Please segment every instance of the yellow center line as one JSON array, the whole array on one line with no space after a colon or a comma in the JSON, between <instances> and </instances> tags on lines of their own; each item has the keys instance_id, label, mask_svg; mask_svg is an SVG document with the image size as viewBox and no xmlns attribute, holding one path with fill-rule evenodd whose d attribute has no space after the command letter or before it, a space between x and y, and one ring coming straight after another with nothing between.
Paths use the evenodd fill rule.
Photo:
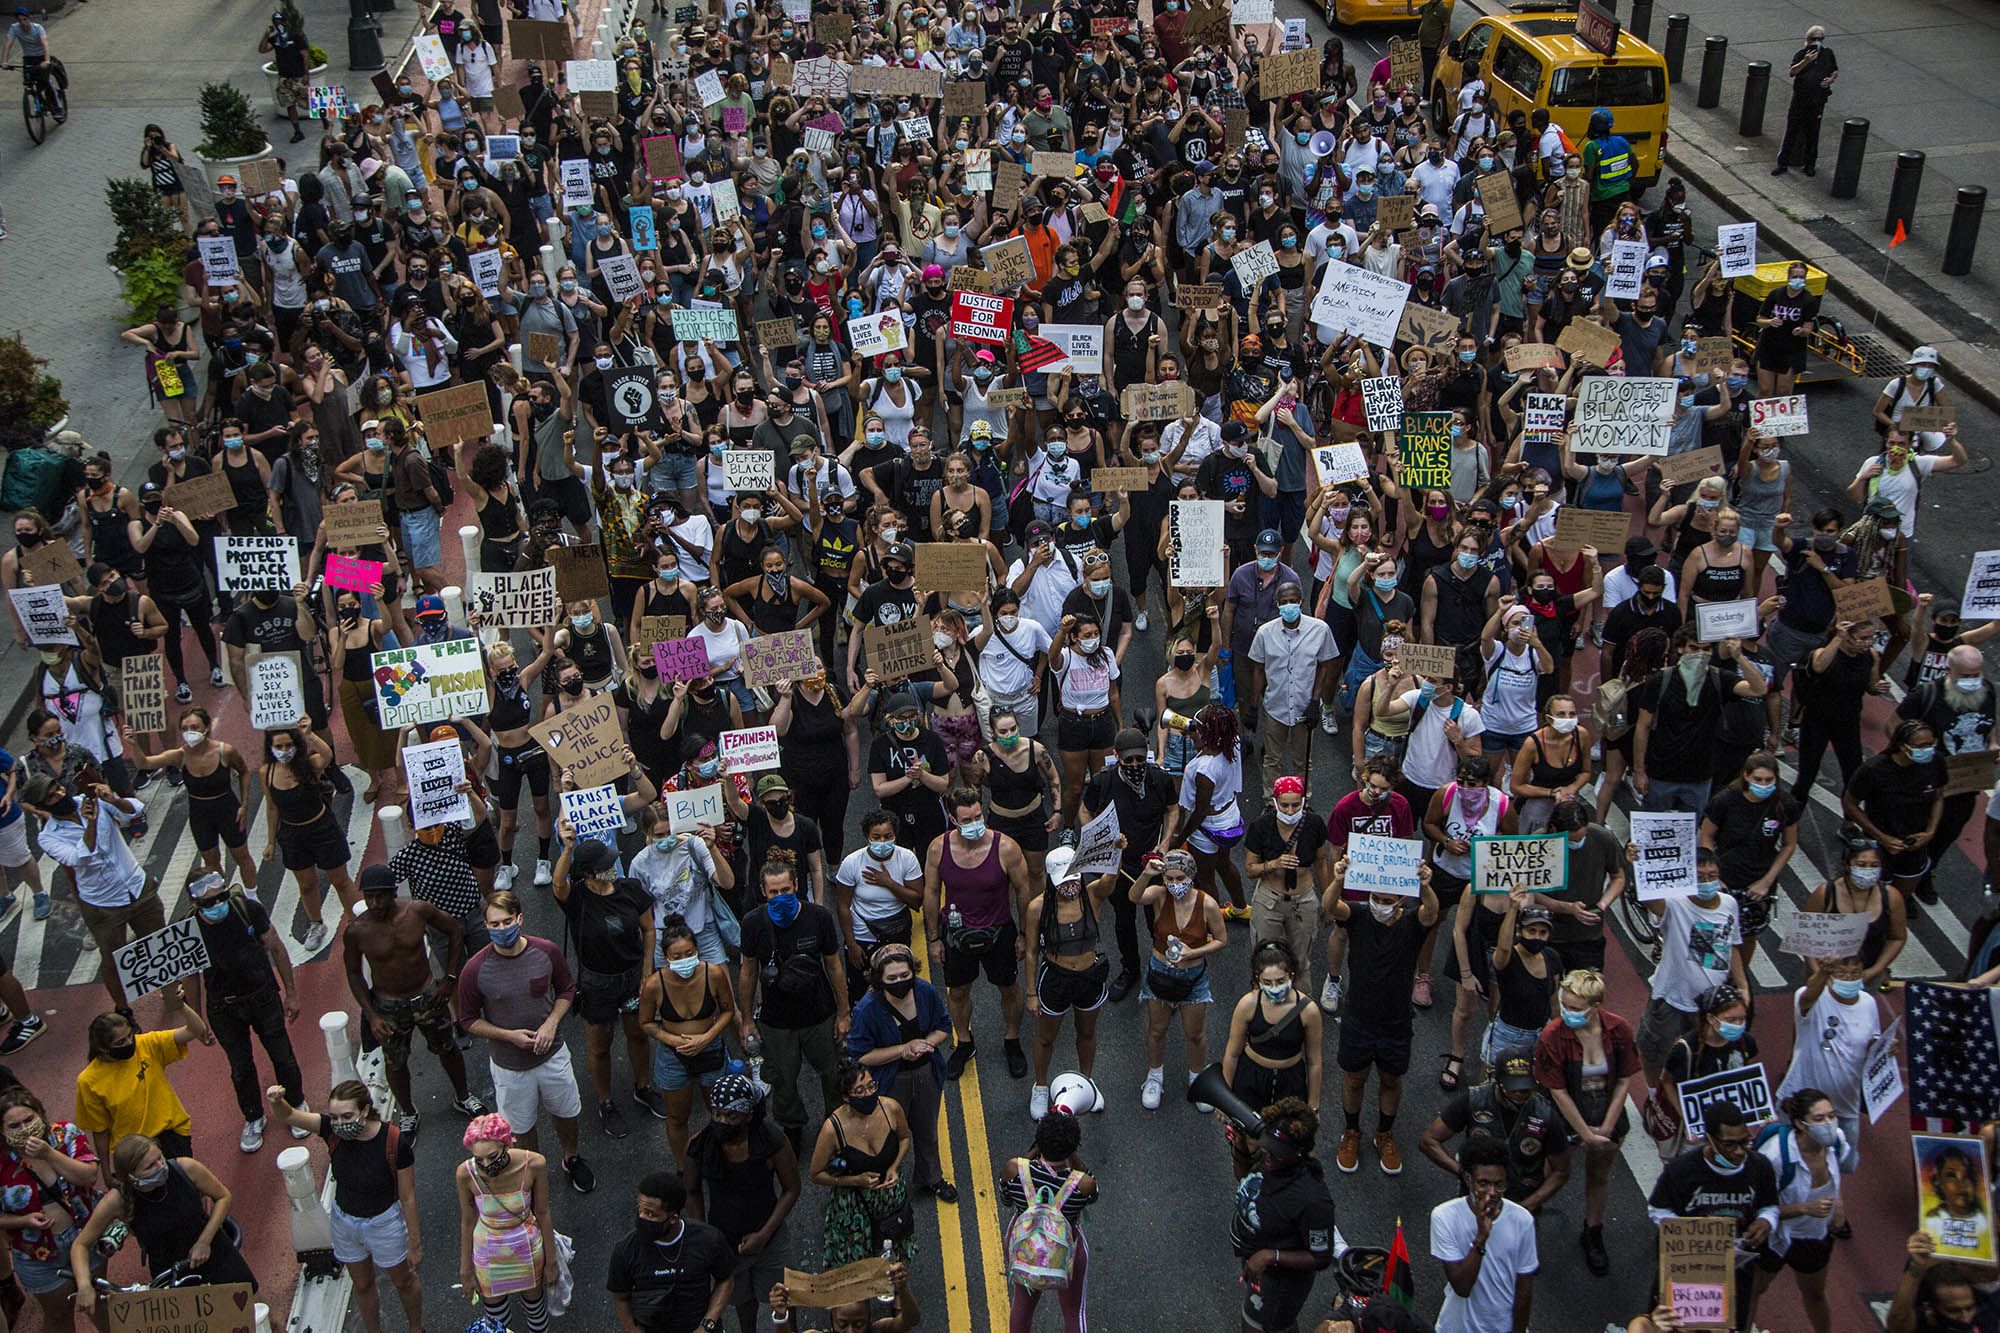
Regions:
<instances>
[{"instance_id":1,"label":"yellow center line","mask_svg":"<svg viewBox=\"0 0 2000 1333\"><path fill-rule=\"evenodd\" d=\"M954 1088L949 1085L940 1099L937 1134L944 1177L955 1182L960 1192L959 1205L940 1205L935 1209L946 1292L948 1329L971 1329L971 1295L962 1211L968 1196L974 1203L977 1269L986 1298L989 1329L1003 1329L1008 1323L1008 1298L1003 1274L1004 1254L995 1181L975 1058ZM959 1172L951 1129L952 1091L956 1091L963 1109L966 1137L966 1171ZM929 980L928 945L922 914L915 914L912 948L922 974Z\"/></svg>"}]
</instances>

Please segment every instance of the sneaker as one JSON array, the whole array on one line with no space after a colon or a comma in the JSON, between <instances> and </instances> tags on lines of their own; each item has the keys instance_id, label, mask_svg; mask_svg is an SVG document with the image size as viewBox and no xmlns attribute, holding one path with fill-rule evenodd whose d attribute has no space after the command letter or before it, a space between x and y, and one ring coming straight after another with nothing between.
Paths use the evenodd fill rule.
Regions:
<instances>
[{"instance_id":1,"label":"sneaker","mask_svg":"<svg viewBox=\"0 0 2000 1333\"><path fill-rule=\"evenodd\" d=\"M1322 705L1321 722L1321 729L1324 734L1330 737L1338 736L1340 729L1339 717L1336 710L1332 706Z\"/></svg>"},{"instance_id":2,"label":"sneaker","mask_svg":"<svg viewBox=\"0 0 2000 1333\"><path fill-rule=\"evenodd\" d=\"M550 862L544 858L536 861L533 883L539 887L546 887L552 884L552 870Z\"/></svg>"},{"instance_id":3,"label":"sneaker","mask_svg":"<svg viewBox=\"0 0 2000 1333\"><path fill-rule=\"evenodd\" d=\"M401 1135L414 1136L420 1132L422 1121L420 1113L410 1112L395 1117L395 1123Z\"/></svg>"},{"instance_id":4,"label":"sneaker","mask_svg":"<svg viewBox=\"0 0 2000 1333\"><path fill-rule=\"evenodd\" d=\"M1376 1135L1375 1144L1381 1170L1386 1175L1394 1176L1402 1174L1403 1164L1393 1133L1384 1132Z\"/></svg>"},{"instance_id":5,"label":"sneaker","mask_svg":"<svg viewBox=\"0 0 2000 1333\"><path fill-rule=\"evenodd\" d=\"M958 1081L977 1052L975 1044L971 1039L956 1043L947 1061L947 1076L950 1081Z\"/></svg>"},{"instance_id":6,"label":"sneaker","mask_svg":"<svg viewBox=\"0 0 2000 1333\"><path fill-rule=\"evenodd\" d=\"M1038 1121L1046 1115L1049 1106L1050 1096L1047 1085L1037 1084L1031 1090L1029 1109L1031 1120Z\"/></svg>"},{"instance_id":7,"label":"sneaker","mask_svg":"<svg viewBox=\"0 0 2000 1333\"><path fill-rule=\"evenodd\" d=\"M1163 1071L1156 1069L1148 1072L1142 1085L1141 1094L1141 1103L1146 1110L1158 1110L1161 1104L1163 1092Z\"/></svg>"},{"instance_id":8,"label":"sneaker","mask_svg":"<svg viewBox=\"0 0 2000 1333\"><path fill-rule=\"evenodd\" d=\"M1139 976L1136 970L1131 968L1123 968L1112 982L1107 996L1112 1003L1118 1003L1124 1001L1138 985Z\"/></svg>"},{"instance_id":9,"label":"sneaker","mask_svg":"<svg viewBox=\"0 0 2000 1333\"><path fill-rule=\"evenodd\" d=\"M327 929L323 923L314 921L309 927L301 942L303 948L308 955L316 955L326 947L329 938Z\"/></svg>"},{"instance_id":10,"label":"sneaker","mask_svg":"<svg viewBox=\"0 0 2000 1333\"><path fill-rule=\"evenodd\" d=\"M516 867L511 864L505 864L496 869L495 876L495 891L512 890L518 872Z\"/></svg>"},{"instance_id":11,"label":"sneaker","mask_svg":"<svg viewBox=\"0 0 2000 1333\"><path fill-rule=\"evenodd\" d=\"M134 793L145 790L152 785L158 775L151 771L141 770L134 779L133 786Z\"/></svg>"},{"instance_id":12,"label":"sneaker","mask_svg":"<svg viewBox=\"0 0 2000 1333\"><path fill-rule=\"evenodd\" d=\"M1336 1159L1339 1169L1344 1173L1353 1173L1358 1170L1361 1144L1360 1131L1353 1129L1346 1129L1342 1135L1337 1148Z\"/></svg>"},{"instance_id":13,"label":"sneaker","mask_svg":"<svg viewBox=\"0 0 2000 1333\"><path fill-rule=\"evenodd\" d=\"M1580 1242L1586 1265L1593 1275L1602 1277L1609 1273L1610 1263L1603 1241L1600 1227L1585 1226L1580 1233Z\"/></svg>"},{"instance_id":14,"label":"sneaker","mask_svg":"<svg viewBox=\"0 0 2000 1333\"><path fill-rule=\"evenodd\" d=\"M254 1153L260 1150L264 1141L265 1120L261 1118L245 1124L239 1138L239 1147L243 1153Z\"/></svg>"},{"instance_id":15,"label":"sneaker","mask_svg":"<svg viewBox=\"0 0 2000 1333\"><path fill-rule=\"evenodd\" d=\"M931 1184L930 1191L940 1204L954 1204L958 1201L959 1193L954 1184L947 1180L940 1179Z\"/></svg>"},{"instance_id":16,"label":"sneaker","mask_svg":"<svg viewBox=\"0 0 2000 1333\"><path fill-rule=\"evenodd\" d=\"M614 1099L605 1099L599 1102L599 1113L607 1136L615 1140L627 1138L630 1132L628 1123Z\"/></svg>"},{"instance_id":17,"label":"sneaker","mask_svg":"<svg viewBox=\"0 0 2000 1333\"><path fill-rule=\"evenodd\" d=\"M170 788L179 789L183 786L185 777L184 770L179 767L175 767L166 770L166 780Z\"/></svg>"},{"instance_id":18,"label":"sneaker","mask_svg":"<svg viewBox=\"0 0 2000 1333\"><path fill-rule=\"evenodd\" d=\"M38 921L46 921L52 913L52 900L49 892L44 890L35 892L32 899L32 919ZM86 933L86 939L90 938Z\"/></svg>"},{"instance_id":19,"label":"sneaker","mask_svg":"<svg viewBox=\"0 0 2000 1333\"><path fill-rule=\"evenodd\" d=\"M1192 1104L1198 1113L1206 1115L1212 1113L1215 1108L1210 1104L1203 1102L1196 1102ZM1190 1071L1187 1076L1187 1080L1190 1087L1199 1075Z\"/></svg>"},{"instance_id":20,"label":"sneaker","mask_svg":"<svg viewBox=\"0 0 2000 1333\"><path fill-rule=\"evenodd\" d=\"M639 1087L634 1090L633 1101L655 1118L664 1120L668 1118L667 1108L664 1096L656 1087Z\"/></svg>"},{"instance_id":21,"label":"sneaker","mask_svg":"<svg viewBox=\"0 0 2000 1333\"><path fill-rule=\"evenodd\" d=\"M1028 1073L1028 1062L1019 1039L1004 1039L1003 1044L1003 1051L1010 1076L1016 1079L1026 1077Z\"/></svg>"},{"instance_id":22,"label":"sneaker","mask_svg":"<svg viewBox=\"0 0 2000 1333\"><path fill-rule=\"evenodd\" d=\"M481 1097L475 1092L468 1092L465 1097L450 1103L453 1110L469 1118L475 1118L486 1113L488 1108Z\"/></svg>"},{"instance_id":23,"label":"sneaker","mask_svg":"<svg viewBox=\"0 0 2000 1333\"><path fill-rule=\"evenodd\" d=\"M192 703L193 694L189 685L183 681L178 684L175 693L176 701L182 704Z\"/></svg>"},{"instance_id":24,"label":"sneaker","mask_svg":"<svg viewBox=\"0 0 2000 1333\"><path fill-rule=\"evenodd\" d=\"M11 890L6 895L4 900L0 900L0 925L2 925L19 911L23 904L22 898L18 890Z\"/></svg>"},{"instance_id":25,"label":"sneaker","mask_svg":"<svg viewBox=\"0 0 2000 1333\"><path fill-rule=\"evenodd\" d=\"M1137 613L1134 620L1134 627L1137 632L1144 633L1149 629L1149 619L1147 613L1142 610Z\"/></svg>"},{"instance_id":26,"label":"sneaker","mask_svg":"<svg viewBox=\"0 0 2000 1333\"><path fill-rule=\"evenodd\" d=\"M1251 915L1247 906L1236 906L1232 905L1223 907L1222 912L1227 920L1240 922L1249 920Z\"/></svg>"},{"instance_id":27,"label":"sneaker","mask_svg":"<svg viewBox=\"0 0 2000 1333\"><path fill-rule=\"evenodd\" d=\"M572 1187L576 1192L586 1194L594 1191L596 1184L594 1172L580 1155L572 1155L563 1159L562 1167L569 1180Z\"/></svg>"},{"instance_id":28,"label":"sneaker","mask_svg":"<svg viewBox=\"0 0 2000 1333\"><path fill-rule=\"evenodd\" d=\"M1771 171L1770 175L1774 177L1781 177L1788 174L1788 169L1785 165L1780 164Z\"/></svg>"},{"instance_id":29,"label":"sneaker","mask_svg":"<svg viewBox=\"0 0 2000 1333\"><path fill-rule=\"evenodd\" d=\"M212 667L210 676L211 686L215 688L223 688L226 682L223 672L219 665Z\"/></svg>"},{"instance_id":30,"label":"sneaker","mask_svg":"<svg viewBox=\"0 0 2000 1333\"><path fill-rule=\"evenodd\" d=\"M46 1032L46 1023L37 1015L31 1014L14 1022L4 1038L0 1040L0 1056L14 1054Z\"/></svg>"},{"instance_id":31,"label":"sneaker","mask_svg":"<svg viewBox=\"0 0 2000 1333\"><path fill-rule=\"evenodd\" d=\"M1431 1008L1433 1003L1430 975L1420 973L1415 977L1412 992L1412 1002L1417 1008L1427 1010Z\"/></svg>"},{"instance_id":32,"label":"sneaker","mask_svg":"<svg viewBox=\"0 0 2000 1333\"><path fill-rule=\"evenodd\" d=\"M1320 1007L1328 1016L1337 1016L1340 1011L1342 996L1342 988L1337 978L1330 976L1324 982L1318 1001Z\"/></svg>"}]
</instances>

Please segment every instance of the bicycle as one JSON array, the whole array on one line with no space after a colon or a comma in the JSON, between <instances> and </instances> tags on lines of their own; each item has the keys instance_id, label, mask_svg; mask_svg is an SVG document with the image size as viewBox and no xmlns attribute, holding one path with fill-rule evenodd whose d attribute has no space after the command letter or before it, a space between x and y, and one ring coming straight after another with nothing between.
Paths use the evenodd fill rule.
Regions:
<instances>
[{"instance_id":1,"label":"bicycle","mask_svg":"<svg viewBox=\"0 0 2000 1333\"><path fill-rule=\"evenodd\" d=\"M91 1283L93 1290L100 1296L143 1293L158 1290L207 1285L209 1280L182 1260L155 1274L149 1280L127 1284L116 1283L101 1275L93 1275ZM74 1284L74 1273L67 1268L58 1270L57 1276Z\"/></svg>"},{"instance_id":2,"label":"bicycle","mask_svg":"<svg viewBox=\"0 0 2000 1333\"><path fill-rule=\"evenodd\" d=\"M46 62L25 70L23 85L23 115L30 138L36 146L45 141L48 120L52 117L58 126L66 121L68 110L66 98L53 78L50 64ZM0 67L11 70L24 67L12 64Z\"/></svg>"}]
</instances>

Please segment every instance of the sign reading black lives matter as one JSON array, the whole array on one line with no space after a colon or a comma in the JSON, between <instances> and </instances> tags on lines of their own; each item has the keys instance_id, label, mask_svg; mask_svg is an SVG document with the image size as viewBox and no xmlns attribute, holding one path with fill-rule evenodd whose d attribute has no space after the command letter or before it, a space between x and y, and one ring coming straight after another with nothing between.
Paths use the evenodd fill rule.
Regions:
<instances>
[{"instance_id":1,"label":"sign reading black lives matter","mask_svg":"<svg viewBox=\"0 0 2000 1333\"><path fill-rule=\"evenodd\" d=\"M658 401L654 386L654 371L645 367L609 370L603 373L606 406L613 419L625 426L640 426L653 422Z\"/></svg>"},{"instance_id":2,"label":"sign reading black lives matter","mask_svg":"<svg viewBox=\"0 0 2000 1333\"><path fill-rule=\"evenodd\" d=\"M115 951L114 960L119 981L128 999L149 994L184 978L208 970L210 960L197 920L189 916Z\"/></svg>"},{"instance_id":3,"label":"sign reading black lives matter","mask_svg":"<svg viewBox=\"0 0 2000 1333\"><path fill-rule=\"evenodd\" d=\"M551 565L516 573L473 572L472 604L467 610L479 613L483 625L514 629L535 629L556 623L561 613L561 603L556 584L556 571Z\"/></svg>"},{"instance_id":4,"label":"sign reading black lives matter","mask_svg":"<svg viewBox=\"0 0 2000 1333\"><path fill-rule=\"evenodd\" d=\"M1516 889L1544 893L1558 892L1566 885L1568 840L1563 834L1548 835L1475 837L1471 839L1472 868L1471 889L1476 894L1504 894Z\"/></svg>"}]
</instances>

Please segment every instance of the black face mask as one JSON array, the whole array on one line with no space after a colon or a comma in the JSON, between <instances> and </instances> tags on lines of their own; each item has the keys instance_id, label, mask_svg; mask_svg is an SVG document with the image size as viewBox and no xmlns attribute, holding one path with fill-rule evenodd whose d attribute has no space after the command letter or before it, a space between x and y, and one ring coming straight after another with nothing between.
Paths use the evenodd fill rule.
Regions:
<instances>
[{"instance_id":1,"label":"black face mask","mask_svg":"<svg viewBox=\"0 0 2000 1333\"><path fill-rule=\"evenodd\" d=\"M1197 655L1193 653L1179 653L1174 656L1173 665L1176 670L1184 671L1191 670L1197 662Z\"/></svg>"},{"instance_id":2,"label":"black face mask","mask_svg":"<svg viewBox=\"0 0 2000 1333\"><path fill-rule=\"evenodd\" d=\"M914 977L907 977L896 981L881 983L881 989L890 996L899 999L906 997L911 994L914 986Z\"/></svg>"},{"instance_id":3,"label":"black face mask","mask_svg":"<svg viewBox=\"0 0 2000 1333\"><path fill-rule=\"evenodd\" d=\"M33 549L41 545L44 539L40 533L34 532L16 534L17 544L24 549Z\"/></svg>"},{"instance_id":4,"label":"black face mask","mask_svg":"<svg viewBox=\"0 0 2000 1333\"><path fill-rule=\"evenodd\" d=\"M564 693L573 696L579 695L583 692L584 684L581 679L568 679L561 682L561 688Z\"/></svg>"},{"instance_id":5,"label":"black face mask","mask_svg":"<svg viewBox=\"0 0 2000 1333\"><path fill-rule=\"evenodd\" d=\"M866 1117L873 1114L879 1103L880 1099L879 1094L864 1096L850 1096L845 1100L848 1106L855 1114Z\"/></svg>"},{"instance_id":6,"label":"black face mask","mask_svg":"<svg viewBox=\"0 0 2000 1333\"><path fill-rule=\"evenodd\" d=\"M765 803L764 807L769 817L774 820L782 819L789 815L791 808L791 802L788 798Z\"/></svg>"},{"instance_id":7,"label":"black face mask","mask_svg":"<svg viewBox=\"0 0 2000 1333\"><path fill-rule=\"evenodd\" d=\"M635 1220L634 1233L642 1242L651 1243L659 1240L666 1234L667 1224L663 1221L641 1217Z\"/></svg>"},{"instance_id":8,"label":"black face mask","mask_svg":"<svg viewBox=\"0 0 2000 1333\"><path fill-rule=\"evenodd\" d=\"M118 1061L130 1060L136 1053L136 1042L134 1038L128 1037L121 1043L108 1047L105 1053L107 1058Z\"/></svg>"}]
</instances>

